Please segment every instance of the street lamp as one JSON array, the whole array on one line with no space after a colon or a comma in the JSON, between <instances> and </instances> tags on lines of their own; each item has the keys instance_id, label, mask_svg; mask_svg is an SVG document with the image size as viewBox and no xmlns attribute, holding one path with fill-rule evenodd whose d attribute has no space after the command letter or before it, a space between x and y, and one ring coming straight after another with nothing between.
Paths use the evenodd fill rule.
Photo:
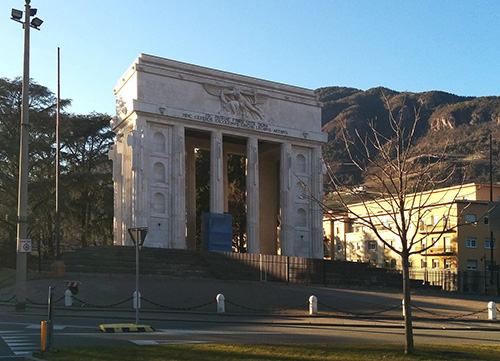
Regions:
<instances>
[{"instance_id":1,"label":"street lamp","mask_svg":"<svg viewBox=\"0 0 500 361\"><path fill-rule=\"evenodd\" d=\"M139 319L139 310L141 302L141 298L139 290L139 251L144 243L148 232L148 227L136 227L134 228L128 228L128 232L131 237L133 242L135 246L136 262L136 289L133 295L133 299L134 299L133 303L135 310L136 317L135 322L137 326Z\"/></svg>"},{"instance_id":2,"label":"street lamp","mask_svg":"<svg viewBox=\"0 0 500 361\"><path fill-rule=\"evenodd\" d=\"M30 0L25 0L25 4L24 21L22 21L23 14L22 10L12 9L11 15L11 19L22 24L24 29L24 56L23 67L21 121L20 136L19 175L18 197L17 244L16 269L16 310L24 310L26 306L26 284L27 262L27 253L31 252L31 240L27 238L27 225L28 219L27 215L28 201L28 160L29 122L29 63L30 37L30 28L32 27L38 30L43 21L36 17L31 20L31 17L36 15L37 10L30 7Z\"/></svg>"}]
</instances>

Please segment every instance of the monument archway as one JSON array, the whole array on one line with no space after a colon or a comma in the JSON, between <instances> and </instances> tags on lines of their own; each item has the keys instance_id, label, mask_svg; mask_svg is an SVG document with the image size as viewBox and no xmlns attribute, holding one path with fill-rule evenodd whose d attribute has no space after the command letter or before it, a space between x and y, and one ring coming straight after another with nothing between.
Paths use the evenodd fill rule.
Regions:
<instances>
[{"instance_id":1,"label":"monument archway","mask_svg":"<svg viewBox=\"0 0 500 361\"><path fill-rule=\"evenodd\" d=\"M222 214L228 211L227 156L233 154L245 157L246 244L248 252L319 258L323 258L322 227L322 211L315 199L322 198L322 171L321 146L326 140L326 135L321 132L321 110L314 91L178 62L148 55L141 54L126 72L115 88L117 103L117 115L112 125L117 138L109 156L113 161L113 174L115 189L114 245L128 245L127 228L145 226L149 227L147 247L196 249L196 149L209 150L209 213Z\"/></svg>"}]
</instances>

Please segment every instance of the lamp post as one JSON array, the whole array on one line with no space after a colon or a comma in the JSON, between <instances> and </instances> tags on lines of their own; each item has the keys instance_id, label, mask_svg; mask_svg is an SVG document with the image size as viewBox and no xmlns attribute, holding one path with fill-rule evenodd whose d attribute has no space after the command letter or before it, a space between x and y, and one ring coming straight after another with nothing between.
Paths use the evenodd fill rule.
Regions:
<instances>
[{"instance_id":1,"label":"lamp post","mask_svg":"<svg viewBox=\"0 0 500 361\"><path fill-rule=\"evenodd\" d=\"M139 290L139 251L144 243L145 241L148 230L148 227L136 227L134 228L129 228L128 232L135 246L136 264L136 278L135 291L133 295L134 300L133 302L135 310L135 320L136 326L139 322L139 310L141 306L141 296Z\"/></svg>"},{"instance_id":2,"label":"lamp post","mask_svg":"<svg viewBox=\"0 0 500 361\"><path fill-rule=\"evenodd\" d=\"M27 263L27 253L31 251L31 240L27 238L27 224L28 218L27 214L28 202L28 165L29 117L29 61L30 39L30 28L32 27L38 30L43 21L35 16L30 22L31 17L36 15L37 9L30 8L30 0L25 0L25 5L24 20L22 22L23 12L12 8L11 19L23 24L24 32L24 54L23 67L22 90L21 127L20 128L20 148L19 165L17 231L16 278L16 310L24 310L26 306L26 285Z\"/></svg>"}]
</instances>

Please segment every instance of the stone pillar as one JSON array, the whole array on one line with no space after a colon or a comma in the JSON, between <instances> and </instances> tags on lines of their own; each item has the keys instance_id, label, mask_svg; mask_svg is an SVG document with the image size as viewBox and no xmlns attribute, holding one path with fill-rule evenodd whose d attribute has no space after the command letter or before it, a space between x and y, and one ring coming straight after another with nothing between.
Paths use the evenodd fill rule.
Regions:
<instances>
[{"instance_id":1,"label":"stone pillar","mask_svg":"<svg viewBox=\"0 0 500 361\"><path fill-rule=\"evenodd\" d=\"M290 143L286 142L286 143L281 144L280 163L280 241L281 255L290 256L294 256L293 238L292 240L294 228L292 213L292 149Z\"/></svg>"},{"instance_id":2,"label":"stone pillar","mask_svg":"<svg viewBox=\"0 0 500 361\"><path fill-rule=\"evenodd\" d=\"M312 155L311 180L311 192L314 199L311 199L311 217L312 227L311 250L311 254L312 258L324 258L323 244L322 209L319 203L322 199L323 185L323 168L321 147L318 146L313 148Z\"/></svg>"},{"instance_id":3,"label":"stone pillar","mask_svg":"<svg viewBox=\"0 0 500 361\"><path fill-rule=\"evenodd\" d=\"M186 201L185 194L186 190L185 159L185 136L184 125L178 124L173 127L172 142L172 182L171 227L172 231L171 248L182 249L186 249Z\"/></svg>"},{"instance_id":4,"label":"stone pillar","mask_svg":"<svg viewBox=\"0 0 500 361\"><path fill-rule=\"evenodd\" d=\"M186 232L187 236L186 243L187 249L192 250L196 250L196 164L194 147L187 147L186 154L186 212L187 218L186 225L187 229Z\"/></svg>"},{"instance_id":5,"label":"stone pillar","mask_svg":"<svg viewBox=\"0 0 500 361\"><path fill-rule=\"evenodd\" d=\"M121 137L116 136L114 145L110 147L108 154L108 159L112 160L113 164L113 177L114 201L113 238L113 245L123 245L122 234L122 216L121 212L122 208L122 191L123 187L122 170L122 154L117 150L121 145L120 141Z\"/></svg>"},{"instance_id":6,"label":"stone pillar","mask_svg":"<svg viewBox=\"0 0 500 361\"><path fill-rule=\"evenodd\" d=\"M223 164L223 142L222 133L219 131L215 131L211 133L211 142L210 165L210 212L222 214L224 211L224 192L223 185L224 187Z\"/></svg>"},{"instance_id":7,"label":"stone pillar","mask_svg":"<svg viewBox=\"0 0 500 361\"><path fill-rule=\"evenodd\" d=\"M246 164L246 218L247 248L249 253L257 254L260 253L259 232L259 165L258 161L259 157L258 146L258 138L252 137L247 139Z\"/></svg>"},{"instance_id":8,"label":"stone pillar","mask_svg":"<svg viewBox=\"0 0 500 361\"><path fill-rule=\"evenodd\" d=\"M132 207L132 224L127 224L125 228L136 227L143 227L148 226L147 219L147 201L146 197L147 193L147 172L144 171L146 154L145 143L145 131L142 122L138 118L136 121L136 128L128 138L128 145L132 147L131 161L132 175L132 185L134 192Z\"/></svg>"},{"instance_id":9,"label":"stone pillar","mask_svg":"<svg viewBox=\"0 0 500 361\"><path fill-rule=\"evenodd\" d=\"M223 187L224 207L224 212L227 213L229 212L229 194L228 189L229 185L228 178L228 158L229 154L224 149L223 154L223 162L222 160L223 166Z\"/></svg>"}]
</instances>

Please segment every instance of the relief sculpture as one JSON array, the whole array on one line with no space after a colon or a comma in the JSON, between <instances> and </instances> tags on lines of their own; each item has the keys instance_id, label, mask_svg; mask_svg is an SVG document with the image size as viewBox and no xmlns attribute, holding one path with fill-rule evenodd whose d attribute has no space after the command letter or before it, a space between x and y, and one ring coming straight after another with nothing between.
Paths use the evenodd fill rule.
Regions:
<instances>
[{"instance_id":1,"label":"relief sculpture","mask_svg":"<svg viewBox=\"0 0 500 361\"><path fill-rule=\"evenodd\" d=\"M258 105L264 103L265 96L256 92L254 88L254 91L244 90L234 86L232 87L225 87L217 85L204 83L205 89L209 94L220 97L222 108L225 113L234 117L250 118L260 120L264 119L264 115L262 110Z\"/></svg>"}]
</instances>

